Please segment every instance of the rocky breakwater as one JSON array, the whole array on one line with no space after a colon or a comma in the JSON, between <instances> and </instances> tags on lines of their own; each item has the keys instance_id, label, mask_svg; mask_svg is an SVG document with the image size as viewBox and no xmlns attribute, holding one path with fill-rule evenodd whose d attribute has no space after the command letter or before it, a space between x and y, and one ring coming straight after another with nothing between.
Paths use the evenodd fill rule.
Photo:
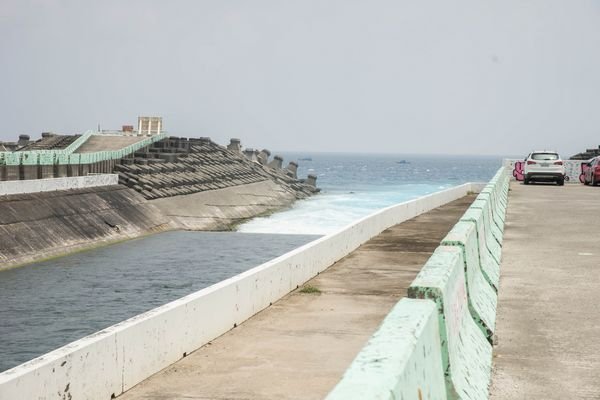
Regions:
<instances>
[{"instance_id":1,"label":"rocky breakwater","mask_svg":"<svg viewBox=\"0 0 600 400\"><path fill-rule=\"evenodd\" d=\"M227 147L220 146L207 138L193 139L170 137L136 153L116 167L119 174L119 182L137 191L181 229L196 230L229 230L242 221L287 207L296 200L305 198L317 192L316 177L310 176L305 180L297 179L297 163L291 162L284 169L282 157L276 156L270 161L270 151L264 150L242 149L239 139L232 139Z\"/></svg>"}]
</instances>

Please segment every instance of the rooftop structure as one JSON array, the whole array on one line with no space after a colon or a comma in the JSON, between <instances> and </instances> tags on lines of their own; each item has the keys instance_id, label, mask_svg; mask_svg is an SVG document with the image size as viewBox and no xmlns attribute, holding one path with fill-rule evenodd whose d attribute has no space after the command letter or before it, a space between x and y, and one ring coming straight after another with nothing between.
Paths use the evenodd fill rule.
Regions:
<instances>
[{"instance_id":1,"label":"rooftop structure","mask_svg":"<svg viewBox=\"0 0 600 400\"><path fill-rule=\"evenodd\" d=\"M149 117L139 116L138 119L138 129L137 134L140 135L152 136L160 134L162 131L162 117ZM130 132L129 130L126 132Z\"/></svg>"}]
</instances>

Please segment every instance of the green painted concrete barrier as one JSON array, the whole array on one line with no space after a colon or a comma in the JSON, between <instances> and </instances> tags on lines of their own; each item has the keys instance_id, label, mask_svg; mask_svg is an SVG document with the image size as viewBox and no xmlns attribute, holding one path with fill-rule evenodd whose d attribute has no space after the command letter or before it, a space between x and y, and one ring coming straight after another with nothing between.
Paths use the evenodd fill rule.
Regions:
<instances>
[{"instance_id":1,"label":"green painted concrete barrier","mask_svg":"<svg viewBox=\"0 0 600 400\"><path fill-rule=\"evenodd\" d=\"M67 157L69 157L69 164L71 165L75 165L80 164L80 158L81 155L77 153L73 153L75 154L71 154Z\"/></svg>"},{"instance_id":2,"label":"green painted concrete barrier","mask_svg":"<svg viewBox=\"0 0 600 400\"><path fill-rule=\"evenodd\" d=\"M481 209L483 213L485 226L489 228L489 232L491 233L491 236L501 247L503 239L503 230L500 229L497 222L493 218L492 206L492 202L484 196L482 197L478 196L476 200L472 203L471 207L474 208ZM503 222L501 225L503 226Z\"/></svg>"},{"instance_id":3,"label":"green painted concrete barrier","mask_svg":"<svg viewBox=\"0 0 600 400\"><path fill-rule=\"evenodd\" d=\"M472 223L475 227L477 233L478 247L479 251L480 265L487 279L497 291L499 286L500 264L492 254L487 246L487 242L483 219L483 214L481 209L469 208L461 218L460 220ZM495 256L500 258L500 253Z\"/></svg>"},{"instance_id":4,"label":"green painted concrete barrier","mask_svg":"<svg viewBox=\"0 0 600 400\"><path fill-rule=\"evenodd\" d=\"M495 329L495 320L497 305L497 296L494 287L484 273L479 260L479 248L477 238L477 234L474 223L469 222L459 221L451 230L442 241L440 245L447 246L456 246L461 249L463 258L466 276L466 283L469 305L469 309L474 320L480 328L490 343Z\"/></svg>"},{"instance_id":5,"label":"green painted concrete barrier","mask_svg":"<svg viewBox=\"0 0 600 400\"><path fill-rule=\"evenodd\" d=\"M21 163L21 159L22 153L16 152L5 152L4 155L4 159L5 165L13 166L20 165Z\"/></svg>"},{"instance_id":6,"label":"green painted concrete barrier","mask_svg":"<svg viewBox=\"0 0 600 400\"><path fill-rule=\"evenodd\" d=\"M486 399L488 395L488 388L491 374L492 348L486 338L472 318L469 311L464 270L464 262L461 249L454 246L439 246L420 272L409 288L408 294L410 298L430 299L435 301L437 306L440 324L440 338L442 345L442 360L446 377L447 399Z\"/></svg>"},{"instance_id":7,"label":"green painted concrete barrier","mask_svg":"<svg viewBox=\"0 0 600 400\"><path fill-rule=\"evenodd\" d=\"M63 150L64 154L70 154L74 152L75 151L87 141L94 133L94 131L87 131L83 134L66 148Z\"/></svg>"},{"instance_id":8,"label":"green painted concrete barrier","mask_svg":"<svg viewBox=\"0 0 600 400\"><path fill-rule=\"evenodd\" d=\"M21 157L21 164L24 165L37 165L39 162L39 154L34 152L23 152L22 156Z\"/></svg>"},{"instance_id":9,"label":"green painted concrete barrier","mask_svg":"<svg viewBox=\"0 0 600 400\"><path fill-rule=\"evenodd\" d=\"M498 211L505 211L507 204L507 194L508 192L504 190L504 187L508 188L508 180L503 179L498 181L497 183L490 183L485 186L481 193L486 193L490 192L493 196L494 206L498 208Z\"/></svg>"},{"instance_id":10,"label":"green painted concrete barrier","mask_svg":"<svg viewBox=\"0 0 600 400\"><path fill-rule=\"evenodd\" d=\"M424 303L407 303L408 299L403 299L397 304L347 371L342 380L330 394L327 400L350 399L435 399L439 398L469 400L487 399L491 374L492 340L495 324L500 271L501 247L510 178L506 169L501 168L445 238L410 286L408 296L416 301L434 300L438 323L435 327ZM444 380L440 383L439 370L444 372ZM439 360L441 368L435 368L435 360ZM437 337L430 331L437 327ZM439 348L441 353L439 358L434 350Z\"/></svg>"},{"instance_id":11,"label":"green painted concrete barrier","mask_svg":"<svg viewBox=\"0 0 600 400\"><path fill-rule=\"evenodd\" d=\"M490 208L492 212L492 216L494 221L500 230L504 233L504 221L506 213L506 207L502 205L499 201L494 201L494 195L488 192L489 189L485 188L477 195L477 199L488 201L490 204Z\"/></svg>"},{"instance_id":12,"label":"green painted concrete barrier","mask_svg":"<svg viewBox=\"0 0 600 400\"><path fill-rule=\"evenodd\" d=\"M503 213L505 211L507 204L507 200L504 193L500 187L504 185L505 180L499 180L496 182L490 182L481 190L480 194L489 194L492 198L492 205L496 211Z\"/></svg>"},{"instance_id":13,"label":"green painted concrete barrier","mask_svg":"<svg viewBox=\"0 0 600 400\"><path fill-rule=\"evenodd\" d=\"M74 152L90 138L95 133L91 131L87 131L66 148L59 150L37 150L18 152L4 152L0 153L0 165L52 165L57 164L61 165L72 164L91 164L102 161L119 159L130 154L157 141L167 138L168 134L164 132L158 135L152 136L118 150L112 151L103 151L79 154Z\"/></svg>"},{"instance_id":14,"label":"green painted concrete barrier","mask_svg":"<svg viewBox=\"0 0 600 400\"><path fill-rule=\"evenodd\" d=\"M440 400L447 398L442 360L438 316L436 305L432 300L417 300L404 298L397 303L368 342L355 359L338 384L328 396L327 400L429 399Z\"/></svg>"},{"instance_id":15,"label":"green painted concrete barrier","mask_svg":"<svg viewBox=\"0 0 600 400\"><path fill-rule=\"evenodd\" d=\"M497 184L496 189L501 201L503 202L505 206L507 205L509 188L509 184L511 176L510 177L508 169L502 167L496 174L490 182L492 184Z\"/></svg>"},{"instance_id":16,"label":"green painted concrete barrier","mask_svg":"<svg viewBox=\"0 0 600 400\"><path fill-rule=\"evenodd\" d=\"M480 247L482 238L484 243L493 259L494 259L497 265L499 265L501 260L501 245L494 239L490 226L491 221L486 218L486 215L482 209L473 207L469 207L460 220L463 221L473 221L477 226L478 235L480 242Z\"/></svg>"}]
</instances>

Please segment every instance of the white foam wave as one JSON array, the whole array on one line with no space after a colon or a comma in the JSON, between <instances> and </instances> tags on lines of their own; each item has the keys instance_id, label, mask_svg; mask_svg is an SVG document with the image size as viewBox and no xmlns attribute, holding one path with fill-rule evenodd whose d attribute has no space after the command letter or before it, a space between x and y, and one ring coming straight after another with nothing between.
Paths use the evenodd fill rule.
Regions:
<instances>
[{"instance_id":1,"label":"white foam wave","mask_svg":"<svg viewBox=\"0 0 600 400\"><path fill-rule=\"evenodd\" d=\"M331 233L344 226L377 210L397 203L415 198L446 188L447 186L420 184L404 185L394 188L387 188L382 191L334 193L323 193L305 200L298 201L290 209L275 213L267 217L256 218L238 227L238 231L251 233L304 234L324 235Z\"/></svg>"}]
</instances>

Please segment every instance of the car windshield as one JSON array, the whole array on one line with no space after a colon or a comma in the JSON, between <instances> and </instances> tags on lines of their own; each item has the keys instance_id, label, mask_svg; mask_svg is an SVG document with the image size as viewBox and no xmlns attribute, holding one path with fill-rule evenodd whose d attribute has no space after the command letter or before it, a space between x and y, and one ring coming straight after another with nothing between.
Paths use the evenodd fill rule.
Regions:
<instances>
[{"instance_id":1,"label":"car windshield","mask_svg":"<svg viewBox=\"0 0 600 400\"><path fill-rule=\"evenodd\" d=\"M534 160L556 160L559 158L557 153L533 153L530 157Z\"/></svg>"}]
</instances>

